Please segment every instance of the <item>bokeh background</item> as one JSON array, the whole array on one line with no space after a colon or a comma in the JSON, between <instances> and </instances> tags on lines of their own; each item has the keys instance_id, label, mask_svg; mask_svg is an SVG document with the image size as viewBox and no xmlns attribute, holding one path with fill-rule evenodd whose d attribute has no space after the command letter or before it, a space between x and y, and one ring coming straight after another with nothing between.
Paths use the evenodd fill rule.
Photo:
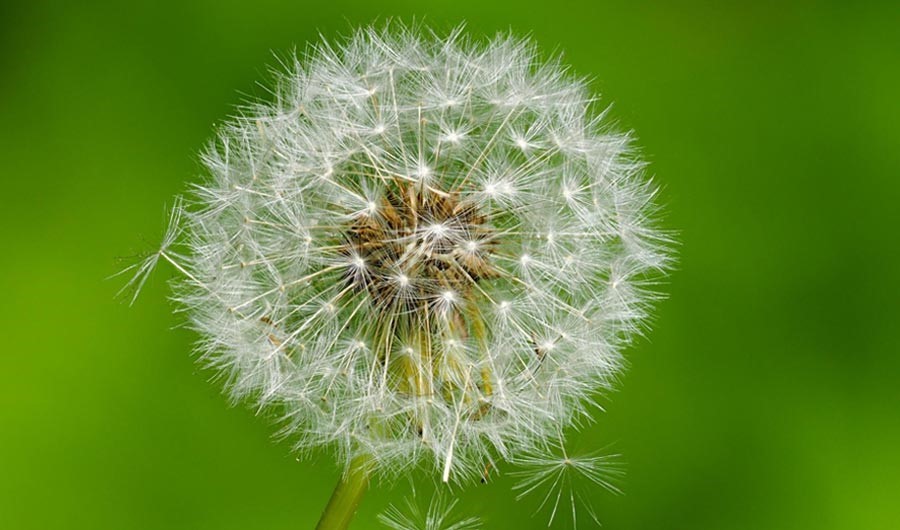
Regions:
<instances>
[{"instance_id":1,"label":"bokeh background","mask_svg":"<svg viewBox=\"0 0 900 530\"><path fill-rule=\"evenodd\" d=\"M545 50L560 50L576 72L590 76L622 129L634 129L663 189L668 226L680 231L680 268L672 275L652 333L627 353L632 365L598 421L574 439L579 448L608 447L628 464L621 497L598 491L592 500L606 529L900 529L900 327L898 258L900 219L900 8L863 2L604 2L445 0L422 2L272 1L4 2L0 7L0 513L1 529L312 529L339 473L325 455L298 462L284 443L272 443L273 428L245 408L231 408L189 354L193 337L166 299L170 269L160 268L134 308L113 299L122 282L103 279L123 266L117 259L150 248L164 226L164 205L202 173L197 153L234 106L267 93L259 85L279 55L376 19L417 16L445 30L463 20L475 35L510 29L533 36ZM546 515L531 516L535 502L515 502L508 476L488 485L466 485L460 510L485 517L487 529L545 528ZM368 495L353 529L377 528L375 515L411 489L403 482Z\"/></svg>"}]
</instances>

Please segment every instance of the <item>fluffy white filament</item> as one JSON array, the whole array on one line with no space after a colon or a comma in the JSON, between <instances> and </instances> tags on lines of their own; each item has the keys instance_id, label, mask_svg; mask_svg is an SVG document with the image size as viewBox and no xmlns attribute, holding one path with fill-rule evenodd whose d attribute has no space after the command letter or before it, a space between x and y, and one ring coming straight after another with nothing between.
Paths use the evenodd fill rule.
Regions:
<instances>
[{"instance_id":1,"label":"fluffy white filament","mask_svg":"<svg viewBox=\"0 0 900 530\"><path fill-rule=\"evenodd\" d=\"M628 136L608 131L582 80L572 77L559 63L542 61L528 42L503 35L483 44L471 43L457 30L443 37L410 28L361 29L340 45L321 44L282 74L272 102L251 107L224 127L203 158L211 176L176 207L171 239L159 254L183 272L176 294L200 336L200 357L226 375L231 396L277 412L299 450L328 445L348 459L359 452L371 455L379 472L398 473L425 462L445 479L482 474L486 463L540 447L586 413L592 394L609 386L622 365L620 350L643 326L653 294L644 288L668 263L668 239L653 224L655 188L642 177L643 164L630 154Z\"/></svg>"}]
</instances>

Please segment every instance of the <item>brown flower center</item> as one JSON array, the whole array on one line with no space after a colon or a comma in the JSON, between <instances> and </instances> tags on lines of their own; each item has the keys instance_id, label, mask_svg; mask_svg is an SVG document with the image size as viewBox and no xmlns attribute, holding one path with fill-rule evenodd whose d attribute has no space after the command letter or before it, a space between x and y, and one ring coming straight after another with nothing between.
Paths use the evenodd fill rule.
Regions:
<instances>
[{"instance_id":1,"label":"brown flower center","mask_svg":"<svg viewBox=\"0 0 900 530\"><path fill-rule=\"evenodd\" d=\"M356 288L368 291L377 305L385 309L411 311L424 305L446 307L455 306L457 302L467 298L480 279L496 277L497 273L489 261L496 244L486 218L474 204L461 200L458 194L433 191L414 184L404 184L386 192L367 214L356 219L346 232L348 256L357 263L349 280Z\"/></svg>"}]
</instances>

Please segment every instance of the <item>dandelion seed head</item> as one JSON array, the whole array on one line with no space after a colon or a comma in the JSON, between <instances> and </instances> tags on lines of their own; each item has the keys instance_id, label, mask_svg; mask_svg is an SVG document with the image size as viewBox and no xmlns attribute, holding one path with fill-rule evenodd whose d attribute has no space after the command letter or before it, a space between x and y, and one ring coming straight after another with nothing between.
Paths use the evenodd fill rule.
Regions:
<instances>
[{"instance_id":1,"label":"dandelion seed head","mask_svg":"<svg viewBox=\"0 0 900 530\"><path fill-rule=\"evenodd\" d=\"M479 476L486 460L511 457L541 446L581 418L596 392L609 387L621 365L621 351L645 326L654 295L648 286L670 265L669 236L657 228L656 188L646 180L626 134L610 132L585 84L556 60L543 60L529 41L504 35L479 44L457 29L442 37L419 27L361 28L342 42L315 46L278 79L274 101L253 104L224 126L203 156L209 177L175 208L163 249L135 268L138 287L160 257L174 264L182 274L175 291L199 337L199 358L221 372L231 398L276 411L298 452L328 445L347 461L358 453L370 453L377 471L395 475L425 464L446 480Z\"/></svg>"}]
</instances>

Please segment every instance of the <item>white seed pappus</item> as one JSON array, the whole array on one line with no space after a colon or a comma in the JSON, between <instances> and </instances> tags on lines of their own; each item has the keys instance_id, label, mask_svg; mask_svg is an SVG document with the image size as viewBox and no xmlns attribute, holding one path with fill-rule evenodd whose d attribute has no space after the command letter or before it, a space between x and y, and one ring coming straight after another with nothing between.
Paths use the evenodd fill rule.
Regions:
<instances>
[{"instance_id":1,"label":"white seed pappus","mask_svg":"<svg viewBox=\"0 0 900 530\"><path fill-rule=\"evenodd\" d=\"M279 73L271 101L251 105L222 127L203 159L209 177L178 202L164 247L137 269L136 287L160 257L177 267L176 296L199 336L199 357L222 373L230 396L276 414L299 451L328 445L348 460L358 453L371 455L374 470L393 476L424 464L444 479L479 477L487 462L516 457L557 438L591 411L591 396L611 386L623 363L620 350L645 328L655 281L670 263L669 238L656 224L655 188L644 175L644 164L632 153L630 136L612 131L585 84L556 60L543 60L529 41L502 35L482 44L468 40L460 29L442 36L417 28L392 26L359 30L339 44L320 43Z\"/></svg>"}]
</instances>

